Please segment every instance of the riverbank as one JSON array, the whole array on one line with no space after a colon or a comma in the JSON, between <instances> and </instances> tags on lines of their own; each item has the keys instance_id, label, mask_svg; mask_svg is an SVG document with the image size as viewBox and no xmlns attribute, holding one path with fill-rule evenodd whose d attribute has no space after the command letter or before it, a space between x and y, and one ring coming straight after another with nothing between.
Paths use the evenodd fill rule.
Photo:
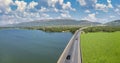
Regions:
<instances>
[{"instance_id":1,"label":"riverbank","mask_svg":"<svg viewBox=\"0 0 120 63\"><path fill-rule=\"evenodd\" d=\"M38 26L36 27L23 27L21 28L27 29L40 30L47 32L69 32L73 33L80 28L82 27L74 26L46 26L44 27Z\"/></svg>"},{"instance_id":2,"label":"riverbank","mask_svg":"<svg viewBox=\"0 0 120 63\"><path fill-rule=\"evenodd\" d=\"M69 32L73 33L77 30L81 28L80 26L33 26L31 27L0 27L0 29L7 29L11 28L20 29L26 29L37 30L41 30L47 32ZM91 32L111 32L120 31L120 27L114 26L96 26L92 27L89 27L82 30L86 33Z\"/></svg>"}]
</instances>

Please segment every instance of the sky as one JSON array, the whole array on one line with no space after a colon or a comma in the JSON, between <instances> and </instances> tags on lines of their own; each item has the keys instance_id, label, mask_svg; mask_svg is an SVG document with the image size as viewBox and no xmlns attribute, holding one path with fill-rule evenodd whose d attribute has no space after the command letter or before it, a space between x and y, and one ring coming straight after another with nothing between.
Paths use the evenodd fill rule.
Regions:
<instances>
[{"instance_id":1,"label":"sky","mask_svg":"<svg viewBox=\"0 0 120 63\"><path fill-rule=\"evenodd\" d=\"M9 24L13 24L17 23L33 21L37 20L50 19L69 19L84 20L88 20L94 22L98 22L105 23L113 20L117 20L120 19L120 0L0 0L0 26L3 25Z\"/></svg>"}]
</instances>

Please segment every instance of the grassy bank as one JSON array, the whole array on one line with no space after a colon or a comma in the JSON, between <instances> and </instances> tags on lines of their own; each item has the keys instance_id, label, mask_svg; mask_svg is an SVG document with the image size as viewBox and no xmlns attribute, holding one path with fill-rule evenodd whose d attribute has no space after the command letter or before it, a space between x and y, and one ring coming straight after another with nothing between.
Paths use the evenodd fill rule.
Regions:
<instances>
[{"instance_id":1,"label":"grassy bank","mask_svg":"<svg viewBox=\"0 0 120 63\"><path fill-rule=\"evenodd\" d=\"M83 63L120 63L120 32L113 32L109 33L105 32L99 32L95 33L91 33L83 34L81 36L81 43L82 51Z\"/></svg>"}]
</instances>

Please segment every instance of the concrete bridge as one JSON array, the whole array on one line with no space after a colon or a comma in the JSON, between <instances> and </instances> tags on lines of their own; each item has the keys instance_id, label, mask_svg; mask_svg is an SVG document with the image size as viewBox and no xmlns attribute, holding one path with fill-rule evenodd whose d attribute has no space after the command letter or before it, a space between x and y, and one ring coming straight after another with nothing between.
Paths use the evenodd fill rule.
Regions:
<instances>
[{"instance_id":1,"label":"concrete bridge","mask_svg":"<svg viewBox=\"0 0 120 63\"><path fill-rule=\"evenodd\" d=\"M58 63L82 63L82 57L80 45L80 36L83 28L84 29L88 27L84 27L82 28L81 28L75 32L75 33L70 40L63 52L57 62Z\"/></svg>"}]
</instances>

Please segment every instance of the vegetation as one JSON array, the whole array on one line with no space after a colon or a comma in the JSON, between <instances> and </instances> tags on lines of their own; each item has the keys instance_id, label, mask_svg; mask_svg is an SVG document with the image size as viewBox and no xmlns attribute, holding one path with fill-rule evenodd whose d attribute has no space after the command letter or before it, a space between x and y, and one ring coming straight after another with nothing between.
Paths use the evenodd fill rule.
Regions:
<instances>
[{"instance_id":1,"label":"vegetation","mask_svg":"<svg viewBox=\"0 0 120 63\"><path fill-rule=\"evenodd\" d=\"M9 28L16 28L29 29L38 30L42 30L46 32L72 32L73 33L80 28L81 28L81 26L73 25L75 26L71 25L67 26L69 25L64 26L66 25L62 26L58 25L56 26L38 26L24 27L1 27L0 29ZM89 27L83 30L83 31L87 33L90 32L111 32L120 31L120 27L118 26L96 26L92 27Z\"/></svg>"},{"instance_id":2,"label":"vegetation","mask_svg":"<svg viewBox=\"0 0 120 63\"><path fill-rule=\"evenodd\" d=\"M0 27L0 29L9 29L14 27Z\"/></svg>"},{"instance_id":3,"label":"vegetation","mask_svg":"<svg viewBox=\"0 0 120 63\"><path fill-rule=\"evenodd\" d=\"M41 26L37 26L35 27L24 27L25 29L29 29L42 30L46 32L72 32L73 33L81 27L77 26L44 26L46 27Z\"/></svg>"},{"instance_id":4,"label":"vegetation","mask_svg":"<svg viewBox=\"0 0 120 63\"><path fill-rule=\"evenodd\" d=\"M111 21L104 24L104 25L111 26L120 26L120 20L113 20L115 21Z\"/></svg>"},{"instance_id":5,"label":"vegetation","mask_svg":"<svg viewBox=\"0 0 120 63\"><path fill-rule=\"evenodd\" d=\"M85 29L84 28L84 32L87 32L85 33L90 32L111 32L120 31L120 27L116 26L98 26L94 27L89 27Z\"/></svg>"},{"instance_id":6,"label":"vegetation","mask_svg":"<svg viewBox=\"0 0 120 63\"><path fill-rule=\"evenodd\" d=\"M82 34L81 36L81 40L82 54L83 63L120 63L120 32L113 32L109 33L105 32L94 32L96 33L92 33Z\"/></svg>"}]
</instances>

